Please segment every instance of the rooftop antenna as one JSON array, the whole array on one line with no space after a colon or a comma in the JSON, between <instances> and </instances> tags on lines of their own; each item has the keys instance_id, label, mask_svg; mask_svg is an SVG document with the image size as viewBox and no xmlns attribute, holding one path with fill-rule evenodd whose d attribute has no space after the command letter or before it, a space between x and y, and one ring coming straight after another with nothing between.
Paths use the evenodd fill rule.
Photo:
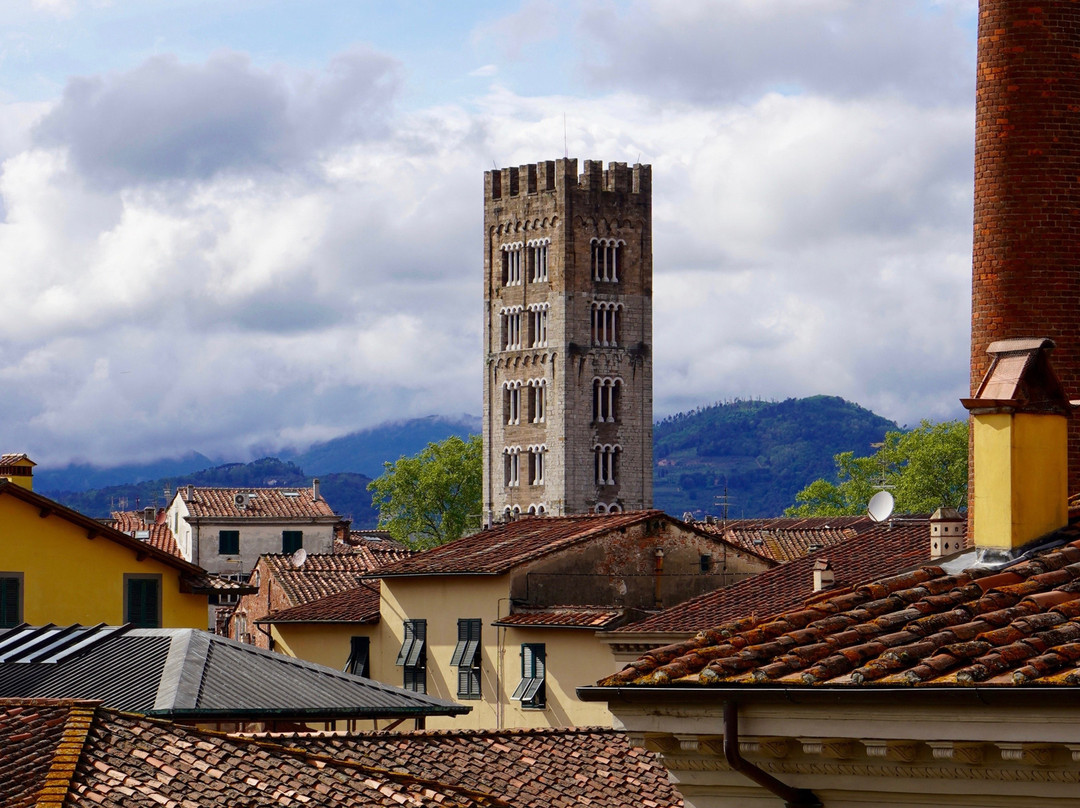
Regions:
<instances>
[{"instance_id":1,"label":"rooftop antenna","mask_svg":"<svg viewBox=\"0 0 1080 808\"><path fill-rule=\"evenodd\" d=\"M567 131L567 126L566 115L565 110L563 114L564 124L564 159L568 159Z\"/></svg>"},{"instance_id":2,"label":"rooftop antenna","mask_svg":"<svg viewBox=\"0 0 1080 808\"><path fill-rule=\"evenodd\" d=\"M882 522L886 520L892 515L895 505L894 496L888 491L895 486L886 483L886 459L882 450L885 444L884 442L870 444L872 448L878 449L881 460L881 477L877 486L878 490L871 498L867 507L869 517L875 522Z\"/></svg>"}]
</instances>

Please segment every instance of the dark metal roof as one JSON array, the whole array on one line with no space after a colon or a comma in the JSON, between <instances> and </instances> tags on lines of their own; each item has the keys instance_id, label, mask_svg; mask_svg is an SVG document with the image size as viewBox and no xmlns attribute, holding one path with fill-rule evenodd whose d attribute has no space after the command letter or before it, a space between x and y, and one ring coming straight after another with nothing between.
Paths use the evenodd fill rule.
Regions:
<instances>
[{"instance_id":1,"label":"dark metal roof","mask_svg":"<svg viewBox=\"0 0 1080 808\"><path fill-rule=\"evenodd\" d=\"M107 707L156 716L178 719L226 720L230 718L314 721L355 718L463 714L469 707L423 695L192 629L141 629L103 626L33 627L24 625L0 634L0 698L72 698L102 700ZM55 651L57 644L71 650Z\"/></svg>"}]
</instances>

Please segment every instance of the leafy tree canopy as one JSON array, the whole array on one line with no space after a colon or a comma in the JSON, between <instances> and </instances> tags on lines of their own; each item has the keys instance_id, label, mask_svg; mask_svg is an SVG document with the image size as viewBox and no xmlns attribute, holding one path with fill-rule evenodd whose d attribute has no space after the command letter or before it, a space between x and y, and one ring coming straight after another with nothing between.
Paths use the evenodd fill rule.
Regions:
<instances>
[{"instance_id":1,"label":"leafy tree canopy","mask_svg":"<svg viewBox=\"0 0 1080 808\"><path fill-rule=\"evenodd\" d=\"M482 444L480 435L473 435L466 440L453 436L441 442L431 443L417 455L384 463L384 473L367 486L373 492L372 505L379 510L379 528L388 529L393 538L417 549L428 548L460 538L468 527L478 525L482 506Z\"/></svg>"},{"instance_id":2,"label":"leafy tree canopy","mask_svg":"<svg viewBox=\"0 0 1080 808\"><path fill-rule=\"evenodd\" d=\"M835 483L822 479L814 481L796 494L796 504L784 511L786 516L826 516L864 514L869 500L884 482L894 496L898 513L929 513L940 507L966 508L967 501L968 461L968 423L961 420L937 423L924 420L918 428L908 431L889 431L874 456L856 458L851 451L836 454L837 479Z\"/></svg>"}]
</instances>

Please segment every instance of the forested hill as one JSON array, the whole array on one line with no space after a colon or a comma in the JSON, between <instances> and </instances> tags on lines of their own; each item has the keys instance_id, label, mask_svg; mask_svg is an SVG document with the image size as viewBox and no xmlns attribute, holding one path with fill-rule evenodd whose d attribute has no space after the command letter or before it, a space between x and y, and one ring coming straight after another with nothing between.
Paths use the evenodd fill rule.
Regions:
<instances>
[{"instance_id":1,"label":"forested hill","mask_svg":"<svg viewBox=\"0 0 1080 808\"><path fill-rule=\"evenodd\" d=\"M819 396L778 402L756 401L735 401L702 408L662 420L654 426L654 505L680 518L686 512L720 515L726 485L729 517L777 516L794 503L795 493L817 478L835 479L834 454L850 450L861 456L872 454L871 443L880 442L885 432L899 429L897 424L838 397Z\"/></svg>"},{"instance_id":2,"label":"forested hill","mask_svg":"<svg viewBox=\"0 0 1080 808\"><path fill-rule=\"evenodd\" d=\"M737 401L702 408L662 420L654 428L654 505L679 518L687 511L699 516L719 513L726 483L730 516L778 516L794 502L795 493L817 478L834 479L833 455L850 450L861 456L873 453L869 444L880 441L886 431L898 429L895 423L837 397L820 396L779 402ZM381 473L381 462L420 451L429 442L477 431L478 423L432 418L381 427L332 440L301 453L284 453L285 459L266 458L246 464L232 463L196 471L163 464L126 468L137 482L88 490L84 483L104 479L87 475L87 469L40 470L35 488L69 506L94 517L106 517L111 510L164 503L164 490L187 484L235 487L310 486L312 476L320 477L323 495L336 511L352 518L356 527L373 526L378 518L366 487L371 475ZM198 455L184 460L194 465Z\"/></svg>"}]
</instances>

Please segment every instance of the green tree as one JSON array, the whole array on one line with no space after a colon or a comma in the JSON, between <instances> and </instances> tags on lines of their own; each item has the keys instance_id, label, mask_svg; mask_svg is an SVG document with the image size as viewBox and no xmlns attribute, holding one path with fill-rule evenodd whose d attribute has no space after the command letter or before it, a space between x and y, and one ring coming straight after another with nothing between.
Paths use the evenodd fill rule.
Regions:
<instances>
[{"instance_id":1,"label":"green tree","mask_svg":"<svg viewBox=\"0 0 1080 808\"><path fill-rule=\"evenodd\" d=\"M482 444L480 435L473 435L466 441L454 436L437 443L431 443L417 455L384 463L384 473L369 484L368 489L373 492L372 505L379 510L379 527L388 530L393 538L417 549L428 548L460 538L468 528L478 526L482 507Z\"/></svg>"},{"instance_id":2,"label":"green tree","mask_svg":"<svg viewBox=\"0 0 1080 808\"><path fill-rule=\"evenodd\" d=\"M827 516L865 513L868 501L884 481L894 495L897 513L929 513L942 506L960 509L966 507L968 471L968 426L966 420L935 423L924 420L918 428L906 432L896 431L886 433L882 444L871 457L855 457L851 451L836 455L837 479L835 483L822 479L814 481L796 494L796 504L784 511L786 516Z\"/></svg>"}]
</instances>

